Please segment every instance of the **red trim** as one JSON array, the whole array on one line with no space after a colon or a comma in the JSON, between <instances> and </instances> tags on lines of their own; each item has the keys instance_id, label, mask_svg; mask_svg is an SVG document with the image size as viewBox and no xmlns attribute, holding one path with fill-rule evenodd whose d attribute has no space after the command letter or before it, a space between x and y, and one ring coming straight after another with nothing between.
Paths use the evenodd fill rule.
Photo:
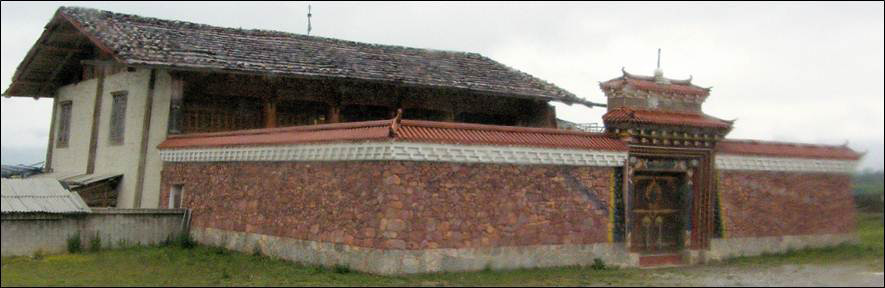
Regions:
<instances>
[{"instance_id":1,"label":"red trim","mask_svg":"<svg viewBox=\"0 0 885 288\"><path fill-rule=\"evenodd\" d=\"M700 113L688 113L664 111L656 111L626 108L622 107L611 110L602 116L604 123L620 123L624 122L629 123L670 125L703 127L727 129L731 127L732 123L724 120Z\"/></svg>"},{"instance_id":2,"label":"red trim","mask_svg":"<svg viewBox=\"0 0 885 288\"><path fill-rule=\"evenodd\" d=\"M766 156L777 157L819 158L832 159L855 160L859 160L863 155L845 146L819 145L812 144L751 140L738 140L728 139L720 142L716 148L716 153Z\"/></svg>"},{"instance_id":3,"label":"red trim","mask_svg":"<svg viewBox=\"0 0 885 288\"><path fill-rule=\"evenodd\" d=\"M171 136L157 147L161 149L259 145L275 145L332 142L345 142L375 140L397 140L438 143L507 145L624 151L628 150L626 144L605 134L580 132L545 128L534 128L407 120L403 120L396 126L395 120L388 120L329 124L281 128L261 129L214 133L207 133Z\"/></svg>"}]
</instances>

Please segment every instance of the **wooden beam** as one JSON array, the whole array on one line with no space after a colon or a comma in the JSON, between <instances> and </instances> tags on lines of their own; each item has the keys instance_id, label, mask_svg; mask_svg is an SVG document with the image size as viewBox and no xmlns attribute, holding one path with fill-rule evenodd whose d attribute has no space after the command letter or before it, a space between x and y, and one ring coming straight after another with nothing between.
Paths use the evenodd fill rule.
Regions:
<instances>
[{"instance_id":1,"label":"wooden beam","mask_svg":"<svg viewBox=\"0 0 885 288\"><path fill-rule=\"evenodd\" d=\"M38 94L42 94L47 88L51 86L58 74L64 69L66 65L70 60L71 58L76 52L72 51L68 52L63 61L62 59L60 66L59 65L53 70L48 79L38 92ZM76 42L79 44L79 41ZM54 84L52 87L54 88ZM80 50L75 50L78 51Z\"/></svg>"},{"instance_id":2,"label":"wooden beam","mask_svg":"<svg viewBox=\"0 0 885 288\"><path fill-rule=\"evenodd\" d=\"M81 60L80 63L84 65L93 65L98 67L99 66L109 66L117 64L119 62L112 60L96 60L93 59L89 60Z\"/></svg>"},{"instance_id":3,"label":"wooden beam","mask_svg":"<svg viewBox=\"0 0 885 288\"><path fill-rule=\"evenodd\" d=\"M62 47L44 44L40 44L40 48L50 51L64 52L71 53L77 53L82 51L82 49L78 48ZM77 44L78 46L79 44L79 40Z\"/></svg>"}]
</instances>

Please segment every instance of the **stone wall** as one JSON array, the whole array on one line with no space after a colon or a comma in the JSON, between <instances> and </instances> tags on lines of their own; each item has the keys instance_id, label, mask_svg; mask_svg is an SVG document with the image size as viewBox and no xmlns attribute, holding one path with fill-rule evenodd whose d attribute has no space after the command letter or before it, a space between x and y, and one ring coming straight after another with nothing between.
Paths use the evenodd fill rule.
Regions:
<instances>
[{"instance_id":1,"label":"stone wall","mask_svg":"<svg viewBox=\"0 0 885 288\"><path fill-rule=\"evenodd\" d=\"M610 192L613 168L535 165L470 164L418 162L371 161L365 162L266 162L167 163L164 173L163 201L167 201L169 190L173 184L183 184L183 207L193 209L193 227L218 229L382 249L420 249L599 243L607 241Z\"/></svg>"},{"instance_id":2,"label":"stone wall","mask_svg":"<svg viewBox=\"0 0 885 288\"><path fill-rule=\"evenodd\" d=\"M718 179L725 238L761 237L797 235L820 235L853 233L855 229L855 210L852 195L852 177L848 174L797 172L720 170Z\"/></svg>"},{"instance_id":3,"label":"stone wall","mask_svg":"<svg viewBox=\"0 0 885 288\"><path fill-rule=\"evenodd\" d=\"M17 256L31 256L37 253L63 253L67 251L67 239L79 232L82 247L87 248L91 239L98 235L101 239L103 248L113 248L121 246L138 244L149 245L158 243L181 232L185 210L175 210L165 209L161 210L149 209L127 210L92 208L94 213L77 215L27 214L2 214L2 257Z\"/></svg>"},{"instance_id":4,"label":"stone wall","mask_svg":"<svg viewBox=\"0 0 885 288\"><path fill-rule=\"evenodd\" d=\"M202 243L251 252L256 245L271 254L282 257L289 255L279 251L298 251L312 247L338 247L335 253L301 251L309 255L296 260L319 264L346 264L363 271L389 273L477 270L490 263L498 267L529 267L588 264L596 257L627 265L631 258L609 243L609 205L614 168L606 167L456 163L395 161L343 162L243 162L167 163L163 172L162 202L168 201L168 193L173 185L183 185L183 207L192 208L192 229L196 239ZM373 257L390 256L398 268L379 268L353 261L353 251L373 251ZM494 257L494 249L503 249L520 261L508 264ZM430 262L414 267L401 263L409 260L395 255L410 255ZM455 266L439 265L429 259L438 256ZM283 249L278 247L280 240L296 246ZM576 251L583 251L581 260L567 255ZM273 239L274 244L263 244L257 239Z\"/></svg>"}]
</instances>

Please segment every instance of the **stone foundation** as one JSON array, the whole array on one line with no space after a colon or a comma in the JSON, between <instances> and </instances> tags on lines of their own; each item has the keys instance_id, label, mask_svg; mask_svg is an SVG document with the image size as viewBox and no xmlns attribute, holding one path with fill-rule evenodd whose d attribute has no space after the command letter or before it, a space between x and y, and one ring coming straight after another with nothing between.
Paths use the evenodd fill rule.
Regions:
<instances>
[{"instance_id":1,"label":"stone foundation","mask_svg":"<svg viewBox=\"0 0 885 288\"><path fill-rule=\"evenodd\" d=\"M445 272L476 271L488 268L497 270L584 265L592 265L595 259L601 259L608 265L621 267L638 266L638 256L628 254L622 243L607 243L576 245L541 245L477 248L409 250L367 248L326 242L308 241L259 234L228 231L210 228L195 228L190 232L198 243L249 253L260 250L262 254L291 261L324 266L343 265L358 271L386 275Z\"/></svg>"},{"instance_id":2,"label":"stone foundation","mask_svg":"<svg viewBox=\"0 0 885 288\"><path fill-rule=\"evenodd\" d=\"M854 244L858 243L857 235L853 233L846 233L843 234L801 235L788 236L758 237L719 239L712 239L710 250L705 252L707 260L711 260L716 261L730 258L746 256L756 256L768 253L782 253L793 250L828 247L843 244Z\"/></svg>"}]
</instances>

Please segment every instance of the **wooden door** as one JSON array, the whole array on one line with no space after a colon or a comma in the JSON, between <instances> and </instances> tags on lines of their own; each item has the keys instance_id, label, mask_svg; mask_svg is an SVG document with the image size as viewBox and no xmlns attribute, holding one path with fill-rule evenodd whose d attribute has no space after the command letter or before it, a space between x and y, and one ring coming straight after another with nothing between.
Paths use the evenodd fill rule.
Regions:
<instances>
[{"instance_id":1,"label":"wooden door","mask_svg":"<svg viewBox=\"0 0 885 288\"><path fill-rule=\"evenodd\" d=\"M657 254L680 251L683 247L682 203L679 187L681 180L679 175L656 173L638 175L633 177L634 189L632 194L631 237L631 250L645 254Z\"/></svg>"}]
</instances>

